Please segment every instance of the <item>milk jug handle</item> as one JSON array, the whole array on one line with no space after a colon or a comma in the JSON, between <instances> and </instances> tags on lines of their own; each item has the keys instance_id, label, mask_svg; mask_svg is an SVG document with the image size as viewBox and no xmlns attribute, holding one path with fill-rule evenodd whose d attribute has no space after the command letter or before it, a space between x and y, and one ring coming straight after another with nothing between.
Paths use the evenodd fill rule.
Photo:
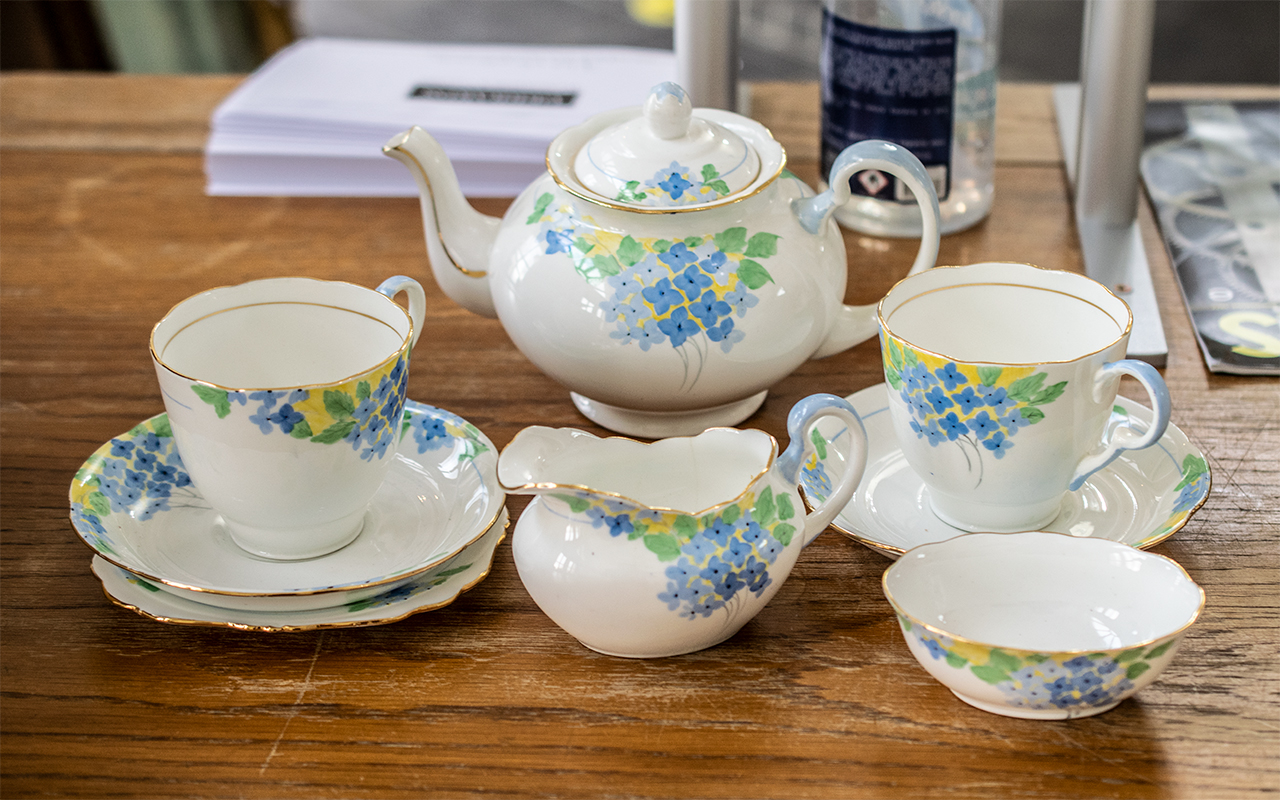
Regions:
<instances>
[{"instance_id":1,"label":"milk jug handle","mask_svg":"<svg viewBox=\"0 0 1280 800\"><path fill-rule=\"evenodd\" d=\"M846 468L828 498L817 505L806 517L802 537L806 546L823 531L852 498L859 484L866 464L867 442L864 426L856 411L847 400L831 394L816 394L805 398L795 405L788 416L787 428L789 440L788 448L778 457L776 464L784 479L790 484L798 485L802 466L813 447L810 437L817 422L826 416L834 417L844 422L848 429L851 446Z\"/></svg>"},{"instance_id":2,"label":"milk jug handle","mask_svg":"<svg viewBox=\"0 0 1280 800\"><path fill-rule=\"evenodd\" d=\"M881 170L897 177L905 183L915 197L922 213L922 234L920 246L909 275L932 267L936 261L940 242L940 206L933 183L919 159L907 149L884 140L865 140L851 145L843 150L835 160L829 175L829 188L816 196L794 200L791 206L802 227L813 235L823 230L832 214L852 198L849 181L856 173L868 170Z\"/></svg>"},{"instance_id":3,"label":"milk jug handle","mask_svg":"<svg viewBox=\"0 0 1280 800\"><path fill-rule=\"evenodd\" d=\"M425 293L421 285L415 280L406 276L392 276L377 287L376 291L385 296L393 299L399 293L403 291L408 295L408 312L412 322L412 338L410 344L410 349L414 346L421 334L425 319Z\"/></svg>"}]
</instances>

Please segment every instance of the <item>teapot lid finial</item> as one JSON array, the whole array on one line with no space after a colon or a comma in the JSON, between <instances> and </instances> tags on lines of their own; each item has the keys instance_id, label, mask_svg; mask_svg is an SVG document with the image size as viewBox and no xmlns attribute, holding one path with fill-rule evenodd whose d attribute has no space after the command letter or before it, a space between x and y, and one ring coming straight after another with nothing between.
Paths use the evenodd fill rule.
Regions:
<instances>
[{"instance_id":1,"label":"teapot lid finial","mask_svg":"<svg viewBox=\"0 0 1280 800\"><path fill-rule=\"evenodd\" d=\"M687 136L692 118L693 107L687 93L679 85L672 82L663 82L653 87L644 105L643 113L654 135L663 140L679 139Z\"/></svg>"},{"instance_id":2,"label":"teapot lid finial","mask_svg":"<svg viewBox=\"0 0 1280 800\"><path fill-rule=\"evenodd\" d=\"M653 87L638 114L600 131L582 146L574 159L574 175L582 186L602 199L629 206L665 208L694 206L720 201L753 184L760 172L761 158L742 136L711 118L715 113L737 117L727 112L695 111L688 93L680 85L665 81Z\"/></svg>"}]
</instances>

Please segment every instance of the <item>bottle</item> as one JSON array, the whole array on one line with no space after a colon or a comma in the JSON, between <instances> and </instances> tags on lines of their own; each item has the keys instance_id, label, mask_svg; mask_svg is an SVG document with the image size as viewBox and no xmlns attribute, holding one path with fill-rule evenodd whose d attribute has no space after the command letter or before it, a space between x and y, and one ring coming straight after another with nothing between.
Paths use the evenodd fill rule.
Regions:
<instances>
[{"instance_id":1,"label":"bottle","mask_svg":"<svg viewBox=\"0 0 1280 800\"><path fill-rule=\"evenodd\" d=\"M822 88L822 175L827 175L836 156L848 145L866 139L885 139L905 146L919 158L934 181L941 207L941 234L956 232L975 225L989 213L993 199L996 86L1001 0L825 0L820 68ZM871 169L850 179L854 197L834 214L840 224L857 231L879 236L914 237L921 235L921 213L910 191L894 177Z\"/></svg>"}]
</instances>

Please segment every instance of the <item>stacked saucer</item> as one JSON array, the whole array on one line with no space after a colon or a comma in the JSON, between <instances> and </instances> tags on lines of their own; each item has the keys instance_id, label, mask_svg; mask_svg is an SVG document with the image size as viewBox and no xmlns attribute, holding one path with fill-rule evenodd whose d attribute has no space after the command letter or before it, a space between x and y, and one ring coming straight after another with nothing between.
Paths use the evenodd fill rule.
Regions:
<instances>
[{"instance_id":1,"label":"stacked saucer","mask_svg":"<svg viewBox=\"0 0 1280 800\"><path fill-rule=\"evenodd\" d=\"M348 546L322 557L297 561L277 561L255 557L234 544L216 512L209 507L185 473L164 413L101 446L78 471L70 489L72 524L94 552L93 569L112 602L161 621L267 631L297 630L380 624L446 605L486 576L508 521L496 475L497 449L476 427L448 411L410 401L406 403L396 462L370 504L361 534Z\"/></svg>"}]
</instances>

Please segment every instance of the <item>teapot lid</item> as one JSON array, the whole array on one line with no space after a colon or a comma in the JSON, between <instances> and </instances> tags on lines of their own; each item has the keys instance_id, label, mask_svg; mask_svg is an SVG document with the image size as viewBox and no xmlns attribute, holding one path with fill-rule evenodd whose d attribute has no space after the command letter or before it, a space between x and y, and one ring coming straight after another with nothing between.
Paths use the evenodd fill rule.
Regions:
<instances>
[{"instance_id":1,"label":"teapot lid","mask_svg":"<svg viewBox=\"0 0 1280 800\"><path fill-rule=\"evenodd\" d=\"M687 93L675 83L665 82L654 86L642 107L606 113L560 135L548 152L548 167L558 182L572 193L596 203L639 211L666 212L717 205L755 193L780 172L785 158L780 147L762 126L738 115L713 109L694 109Z\"/></svg>"}]
</instances>

